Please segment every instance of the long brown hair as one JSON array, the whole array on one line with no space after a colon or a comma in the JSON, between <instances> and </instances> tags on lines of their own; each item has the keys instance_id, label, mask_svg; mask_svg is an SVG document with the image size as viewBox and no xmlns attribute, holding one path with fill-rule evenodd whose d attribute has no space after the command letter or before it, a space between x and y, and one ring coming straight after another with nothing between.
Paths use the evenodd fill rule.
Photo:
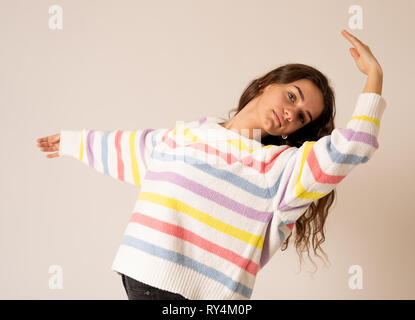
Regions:
<instances>
[{"instance_id":1,"label":"long brown hair","mask_svg":"<svg viewBox=\"0 0 415 320\"><path fill-rule=\"evenodd\" d=\"M238 107L229 111L228 119L232 111L237 111L234 116L240 111L254 98L261 94L260 90L273 83L282 84L287 84L302 79L307 79L311 81L321 90L324 100L324 109L321 115L315 120L289 135L287 139L283 139L279 136L268 135L261 139L262 145L288 145L299 148L306 141L316 141L332 132L335 127L334 121L335 113L335 97L334 92L326 76L318 70L308 65L296 63L281 66L271 71L259 78L251 81L244 91L240 98ZM312 246L315 255L321 259L316 250L319 249L329 262L328 256L319 245L325 241L324 226L330 208L335 199L335 189L323 197L318 199L317 203L312 202L303 215L296 220L294 229L296 234L295 241L295 246L300 259L300 270L301 268L302 254L306 247L309 260L316 266L309 254L309 247L310 237L312 234ZM281 247L281 251L287 250L291 233L284 242Z\"/></svg>"}]
</instances>

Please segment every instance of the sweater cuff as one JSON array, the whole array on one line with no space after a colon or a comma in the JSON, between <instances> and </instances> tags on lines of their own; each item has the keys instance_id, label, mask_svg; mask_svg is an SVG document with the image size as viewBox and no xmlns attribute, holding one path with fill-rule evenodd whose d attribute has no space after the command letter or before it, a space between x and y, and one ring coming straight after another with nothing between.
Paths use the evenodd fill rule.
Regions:
<instances>
[{"instance_id":1,"label":"sweater cuff","mask_svg":"<svg viewBox=\"0 0 415 320\"><path fill-rule=\"evenodd\" d=\"M82 131L77 131L61 130L60 135L60 146L59 151L60 155L73 156L71 157L78 158L81 144L82 135Z\"/></svg>"},{"instance_id":2,"label":"sweater cuff","mask_svg":"<svg viewBox=\"0 0 415 320\"><path fill-rule=\"evenodd\" d=\"M384 112L386 108L387 103L385 99L380 95L371 91L370 93L361 93L358 97L357 103L354 111L352 116L359 116L364 115L375 119L380 121Z\"/></svg>"}]
</instances>

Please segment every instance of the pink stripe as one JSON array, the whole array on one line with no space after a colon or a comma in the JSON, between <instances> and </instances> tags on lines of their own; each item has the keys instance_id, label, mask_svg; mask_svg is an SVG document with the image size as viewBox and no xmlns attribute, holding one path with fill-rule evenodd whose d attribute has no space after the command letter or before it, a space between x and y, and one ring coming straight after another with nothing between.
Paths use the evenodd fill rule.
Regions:
<instances>
[{"instance_id":1,"label":"pink stripe","mask_svg":"<svg viewBox=\"0 0 415 320\"><path fill-rule=\"evenodd\" d=\"M292 147L288 146L278 152L274 155L273 156L269 162L264 163L265 168L264 171L267 172L272 169L276 162L276 161L281 154L285 151L291 148Z\"/></svg>"},{"instance_id":2,"label":"pink stripe","mask_svg":"<svg viewBox=\"0 0 415 320\"><path fill-rule=\"evenodd\" d=\"M117 154L117 162L118 178L119 180L124 181L124 164L122 159L121 140L121 139L123 132L124 131L120 130L116 132L115 141L115 146Z\"/></svg>"},{"instance_id":3,"label":"pink stripe","mask_svg":"<svg viewBox=\"0 0 415 320\"><path fill-rule=\"evenodd\" d=\"M336 175L331 175L324 173L320 166L317 158L315 152L314 148L312 148L307 158L307 162L308 164L311 169L313 176L316 182L330 184L337 184L341 182L345 177L346 176Z\"/></svg>"},{"instance_id":4,"label":"pink stripe","mask_svg":"<svg viewBox=\"0 0 415 320\"><path fill-rule=\"evenodd\" d=\"M240 160L231 153L225 153L220 150L213 147L208 144L202 143L194 143L189 145L191 147L204 152L210 154L216 155L221 158L227 162L227 164L232 164L236 162L240 162L247 166L257 169L259 173L267 173L273 166L280 154L286 150L291 148L289 145L274 155L272 159L268 162L260 161L251 156L250 155ZM175 140L168 137L168 132L163 136L162 141L168 146L173 149L181 147Z\"/></svg>"},{"instance_id":5,"label":"pink stripe","mask_svg":"<svg viewBox=\"0 0 415 320\"><path fill-rule=\"evenodd\" d=\"M258 268L258 264L249 259L243 257L230 250L220 246L210 241L205 239L190 231L182 227L156 219L140 213L133 213L129 222L135 222L149 227L167 234L169 234L187 241L226 260L236 265L250 273L256 275Z\"/></svg>"}]
</instances>

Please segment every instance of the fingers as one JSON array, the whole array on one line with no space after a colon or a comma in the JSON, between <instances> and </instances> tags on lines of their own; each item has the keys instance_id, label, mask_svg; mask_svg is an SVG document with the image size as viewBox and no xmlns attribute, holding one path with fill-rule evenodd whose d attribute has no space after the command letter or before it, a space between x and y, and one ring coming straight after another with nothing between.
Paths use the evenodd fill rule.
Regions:
<instances>
[{"instance_id":1,"label":"fingers","mask_svg":"<svg viewBox=\"0 0 415 320\"><path fill-rule=\"evenodd\" d=\"M53 146L59 144L59 142L52 142L52 143L45 141L47 142L38 142L37 146L40 147L48 147Z\"/></svg>"},{"instance_id":2,"label":"fingers","mask_svg":"<svg viewBox=\"0 0 415 320\"><path fill-rule=\"evenodd\" d=\"M40 151L46 152L57 151L59 150L59 147L56 145L49 147L40 147Z\"/></svg>"},{"instance_id":3,"label":"fingers","mask_svg":"<svg viewBox=\"0 0 415 320\"><path fill-rule=\"evenodd\" d=\"M357 38L344 29L343 29L341 33L347 39L357 48L362 48L366 46L365 44L364 44Z\"/></svg>"},{"instance_id":4,"label":"fingers","mask_svg":"<svg viewBox=\"0 0 415 320\"><path fill-rule=\"evenodd\" d=\"M360 56L358 52L355 48L350 48L349 50L351 54L353 57L353 58L358 59Z\"/></svg>"},{"instance_id":5,"label":"fingers","mask_svg":"<svg viewBox=\"0 0 415 320\"><path fill-rule=\"evenodd\" d=\"M47 141L43 142L38 142L37 147L39 147L40 151L48 152L53 151L58 151L59 149L60 143L58 142L50 142Z\"/></svg>"},{"instance_id":6,"label":"fingers","mask_svg":"<svg viewBox=\"0 0 415 320\"><path fill-rule=\"evenodd\" d=\"M40 142L56 142L60 140L60 133L59 133L49 136L41 138L39 138L35 141Z\"/></svg>"},{"instance_id":7,"label":"fingers","mask_svg":"<svg viewBox=\"0 0 415 320\"><path fill-rule=\"evenodd\" d=\"M46 158L52 158L59 157L60 136L60 133L58 133L53 135L41 138L36 139L37 143L37 145L42 152L46 152L59 151L52 154L48 154L47 153Z\"/></svg>"},{"instance_id":8,"label":"fingers","mask_svg":"<svg viewBox=\"0 0 415 320\"><path fill-rule=\"evenodd\" d=\"M55 153L46 155L47 158L52 158L59 157L59 152L57 152Z\"/></svg>"}]
</instances>

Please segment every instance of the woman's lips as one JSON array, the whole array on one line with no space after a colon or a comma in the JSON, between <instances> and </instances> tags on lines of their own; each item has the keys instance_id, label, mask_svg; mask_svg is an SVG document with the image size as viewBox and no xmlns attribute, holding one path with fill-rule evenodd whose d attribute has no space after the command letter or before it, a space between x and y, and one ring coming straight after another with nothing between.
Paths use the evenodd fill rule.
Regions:
<instances>
[{"instance_id":1,"label":"woman's lips","mask_svg":"<svg viewBox=\"0 0 415 320\"><path fill-rule=\"evenodd\" d=\"M279 126L281 126L281 122L278 117L274 110L272 110L273 113L279 124Z\"/></svg>"}]
</instances>

